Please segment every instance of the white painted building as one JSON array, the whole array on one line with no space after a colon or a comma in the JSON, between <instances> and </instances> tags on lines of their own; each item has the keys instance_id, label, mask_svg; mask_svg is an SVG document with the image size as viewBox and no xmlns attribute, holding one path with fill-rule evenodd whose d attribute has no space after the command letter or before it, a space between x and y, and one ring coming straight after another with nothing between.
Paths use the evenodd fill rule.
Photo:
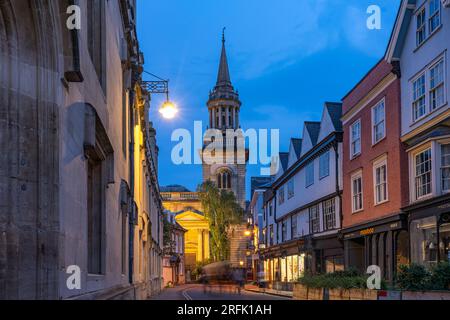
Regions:
<instances>
[{"instance_id":1,"label":"white painted building","mask_svg":"<svg viewBox=\"0 0 450 320\"><path fill-rule=\"evenodd\" d=\"M410 206L404 209L409 213L411 256L412 262L432 265L439 261L449 260L450 220L450 209L448 204L450 199L450 106L448 101L450 94L450 75L449 60L450 34L450 2L443 0L403 0L386 55L387 62L399 61L401 76L402 119L401 124L402 141L407 145L409 172Z\"/></svg>"}]
</instances>

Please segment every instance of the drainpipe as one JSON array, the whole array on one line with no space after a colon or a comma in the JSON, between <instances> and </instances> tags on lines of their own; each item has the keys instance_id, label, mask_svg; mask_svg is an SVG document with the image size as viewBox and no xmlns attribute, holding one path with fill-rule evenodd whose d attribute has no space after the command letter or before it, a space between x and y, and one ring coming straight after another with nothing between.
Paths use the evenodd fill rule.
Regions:
<instances>
[{"instance_id":1,"label":"drainpipe","mask_svg":"<svg viewBox=\"0 0 450 320\"><path fill-rule=\"evenodd\" d=\"M129 220L129 283L133 285L133 277L134 255L134 222L135 217L134 186L134 100L135 94L133 89L131 89L129 99L129 122L130 134L129 157L129 163L130 195Z\"/></svg>"},{"instance_id":2,"label":"drainpipe","mask_svg":"<svg viewBox=\"0 0 450 320\"><path fill-rule=\"evenodd\" d=\"M336 192L339 198L339 208L340 224L341 230L342 228L343 218L342 199L342 194L340 193L339 178L339 159L338 146L338 142L334 142L333 144L333 148L335 152L335 158L336 156L335 164L336 178L335 176L336 182Z\"/></svg>"}]
</instances>

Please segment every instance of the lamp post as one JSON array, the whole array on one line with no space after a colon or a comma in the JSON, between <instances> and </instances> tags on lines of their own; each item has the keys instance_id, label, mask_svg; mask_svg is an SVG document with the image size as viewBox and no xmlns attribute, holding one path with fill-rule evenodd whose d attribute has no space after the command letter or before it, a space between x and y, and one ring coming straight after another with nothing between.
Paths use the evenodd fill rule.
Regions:
<instances>
[{"instance_id":1,"label":"lamp post","mask_svg":"<svg viewBox=\"0 0 450 320\"><path fill-rule=\"evenodd\" d=\"M149 81L142 81L142 84L147 91L151 94L166 94L166 100L160 108L159 112L164 118L169 120L174 118L178 112L176 105L170 101L169 96L169 80L163 79L149 72L145 71L143 72L155 78L157 80Z\"/></svg>"}]
</instances>

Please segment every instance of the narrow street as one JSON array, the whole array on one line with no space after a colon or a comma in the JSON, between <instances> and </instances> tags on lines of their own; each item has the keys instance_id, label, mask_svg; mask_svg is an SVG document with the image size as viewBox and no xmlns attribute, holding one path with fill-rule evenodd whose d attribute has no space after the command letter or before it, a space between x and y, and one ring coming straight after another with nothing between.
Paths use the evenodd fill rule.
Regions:
<instances>
[{"instance_id":1,"label":"narrow street","mask_svg":"<svg viewBox=\"0 0 450 320\"><path fill-rule=\"evenodd\" d=\"M288 298L272 295L250 292L251 291L242 290L240 295L234 286L215 286L205 292L203 285L197 284L192 284L190 285L185 285L174 288L164 289L161 294L151 299L152 300L226 300L248 300L252 301L259 300L291 300Z\"/></svg>"}]
</instances>

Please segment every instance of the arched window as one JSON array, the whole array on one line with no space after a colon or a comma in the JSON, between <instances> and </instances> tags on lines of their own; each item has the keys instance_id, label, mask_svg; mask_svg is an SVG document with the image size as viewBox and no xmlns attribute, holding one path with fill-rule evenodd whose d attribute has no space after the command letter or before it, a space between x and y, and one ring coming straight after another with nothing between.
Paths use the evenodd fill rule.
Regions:
<instances>
[{"instance_id":1,"label":"arched window","mask_svg":"<svg viewBox=\"0 0 450 320\"><path fill-rule=\"evenodd\" d=\"M217 185L219 189L231 189L231 185L232 185L231 181L232 177L231 172L228 170L221 170L223 171L219 171L217 175Z\"/></svg>"}]
</instances>

